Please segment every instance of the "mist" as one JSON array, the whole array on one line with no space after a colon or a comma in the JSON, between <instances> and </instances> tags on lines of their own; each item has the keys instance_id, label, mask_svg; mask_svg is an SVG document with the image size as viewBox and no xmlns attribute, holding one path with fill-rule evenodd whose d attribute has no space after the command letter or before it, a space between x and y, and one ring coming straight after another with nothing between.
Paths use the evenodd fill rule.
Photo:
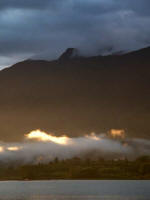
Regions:
<instances>
[{"instance_id":1,"label":"mist","mask_svg":"<svg viewBox=\"0 0 150 200\"><path fill-rule=\"evenodd\" d=\"M52 134L48 134L39 130L37 130L25 135L24 141L17 143L8 143L0 142L0 161L6 164L13 163L25 164L30 163L34 164L43 163L47 163L57 158L61 160L69 159L74 157L78 157L82 159L88 158L93 159L103 158L106 159L126 159L133 160L141 156L146 155L150 155L150 140L141 139L137 138L123 138L119 136L114 136L112 137L108 134L97 134L93 133L89 135L85 135L84 137L70 138L66 136L58 137L53 136Z\"/></svg>"}]
</instances>

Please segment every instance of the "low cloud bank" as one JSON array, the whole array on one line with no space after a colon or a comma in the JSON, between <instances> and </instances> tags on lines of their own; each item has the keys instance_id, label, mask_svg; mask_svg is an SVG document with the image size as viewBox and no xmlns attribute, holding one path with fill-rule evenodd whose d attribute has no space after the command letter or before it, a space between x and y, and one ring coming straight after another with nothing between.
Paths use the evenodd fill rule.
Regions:
<instances>
[{"instance_id":1,"label":"low cloud bank","mask_svg":"<svg viewBox=\"0 0 150 200\"><path fill-rule=\"evenodd\" d=\"M89 135L85 135L84 137L70 138L66 136L57 137L46 133L39 130L37 130L25 135L24 141L17 143L8 143L0 142L0 162L9 163L23 163L21 164L31 163L35 164L42 163L46 163L55 159L56 157L61 160L75 157L95 159L99 158L112 159L118 158L121 159L135 159L140 156L146 155L150 155L150 140L141 139L133 138L131 139L122 137L123 132L120 131L120 135L115 136L110 134L95 134L93 133Z\"/></svg>"}]
</instances>

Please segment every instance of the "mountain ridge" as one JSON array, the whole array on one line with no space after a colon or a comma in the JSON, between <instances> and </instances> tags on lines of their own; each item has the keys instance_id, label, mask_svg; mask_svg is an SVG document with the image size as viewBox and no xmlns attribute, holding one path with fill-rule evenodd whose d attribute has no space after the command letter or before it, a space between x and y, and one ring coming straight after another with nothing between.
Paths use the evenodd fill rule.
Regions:
<instances>
[{"instance_id":1,"label":"mountain ridge","mask_svg":"<svg viewBox=\"0 0 150 200\"><path fill-rule=\"evenodd\" d=\"M87 57L76 57L71 59L47 61L39 60L27 60L16 64L9 68L0 71L0 91L1 95L0 102L0 140L9 141L17 141L22 139L24 134L39 128L48 132L52 132L58 135L65 134L71 136L77 136L86 134L94 131L98 133L105 132L112 128L123 129L132 137L146 137L150 138L150 129L149 125L150 113L150 108L149 104L150 100L150 48L147 48L121 55L116 55Z\"/></svg>"}]
</instances>

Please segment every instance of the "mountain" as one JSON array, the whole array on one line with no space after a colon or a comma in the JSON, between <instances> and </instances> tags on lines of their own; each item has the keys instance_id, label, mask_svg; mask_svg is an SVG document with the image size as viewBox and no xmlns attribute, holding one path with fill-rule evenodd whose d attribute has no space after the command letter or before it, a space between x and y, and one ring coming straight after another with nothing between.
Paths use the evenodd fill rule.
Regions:
<instances>
[{"instance_id":1,"label":"mountain","mask_svg":"<svg viewBox=\"0 0 150 200\"><path fill-rule=\"evenodd\" d=\"M60 56L59 60L62 61L68 60L71 59L78 57L78 50L75 48L69 48Z\"/></svg>"},{"instance_id":2,"label":"mountain","mask_svg":"<svg viewBox=\"0 0 150 200\"><path fill-rule=\"evenodd\" d=\"M7 141L18 141L23 138L23 135L34 129L41 129L48 132L52 132L58 135L65 134L71 136L77 136L92 132L101 133L113 128L120 129L125 129L127 133L130 137L143 137L150 138L150 48L147 48L121 55L100 56L84 58L76 56L72 57L74 49L67 50L58 60L51 61L37 60L27 60L16 64L11 67L0 71L0 140Z\"/></svg>"}]
</instances>

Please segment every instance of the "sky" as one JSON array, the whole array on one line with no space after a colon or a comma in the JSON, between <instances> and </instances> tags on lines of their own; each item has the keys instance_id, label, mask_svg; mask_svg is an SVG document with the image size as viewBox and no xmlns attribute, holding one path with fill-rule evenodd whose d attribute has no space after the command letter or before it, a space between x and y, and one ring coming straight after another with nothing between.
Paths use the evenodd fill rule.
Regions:
<instances>
[{"instance_id":1,"label":"sky","mask_svg":"<svg viewBox=\"0 0 150 200\"><path fill-rule=\"evenodd\" d=\"M32 58L37 59L45 59L49 60L56 59L66 48L71 47L78 48L83 55L96 55L111 51L115 52L132 50L142 48L150 45L150 0L0 0L0 69L11 65L21 60Z\"/></svg>"}]
</instances>

